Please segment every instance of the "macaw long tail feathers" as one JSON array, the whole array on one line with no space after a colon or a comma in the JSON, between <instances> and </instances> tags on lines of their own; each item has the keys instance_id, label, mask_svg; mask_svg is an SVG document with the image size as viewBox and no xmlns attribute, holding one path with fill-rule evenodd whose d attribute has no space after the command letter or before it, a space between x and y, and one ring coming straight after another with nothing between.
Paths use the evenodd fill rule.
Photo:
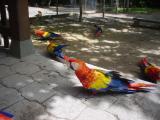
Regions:
<instances>
[{"instance_id":1,"label":"macaw long tail feathers","mask_svg":"<svg viewBox=\"0 0 160 120\"><path fill-rule=\"evenodd\" d=\"M129 83L128 88L129 89L123 89L119 91L122 92L130 94L137 92L150 92L152 89L149 87L154 87L155 85L156 84L152 84L138 83Z\"/></svg>"},{"instance_id":2,"label":"macaw long tail feathers","mask_svg":"<svg viewBox=\"0 0 160 120\"><path fill-rule=\"evenodd\" d=\"M147 88L157 86L155 84L151 84L141 83L129 83L129 88L137 90L139 90Z\"/></svg>"}]
</instances>

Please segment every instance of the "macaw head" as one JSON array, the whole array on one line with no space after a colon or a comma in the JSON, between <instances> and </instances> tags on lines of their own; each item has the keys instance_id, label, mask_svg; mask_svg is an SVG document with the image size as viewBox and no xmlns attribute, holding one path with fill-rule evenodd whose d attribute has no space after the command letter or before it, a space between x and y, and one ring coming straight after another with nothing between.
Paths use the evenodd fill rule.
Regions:
<instances>
[{"instance_id":1,"label":"macaw head","mask_svg":"<svg viewBox=\"0 0 160 120\"><path fill-rule=\"evenodd\" d=\"M44 35L43 34L46 32L42 29L44 28L42 28L34 30L35 35L40 36L40 37Z\"/></svg>"},{"instance_id":2,"label":"macaw head","mask_svg":"<svg viewBox=\"0 0 160 120\"><path fill-rule=\"evenodd\" d=\"M53 42L50 42L47 47L47 50L49 54L53 54L53 52L57 46L57 44Z\"/></svg>"},{"instance_id":3,"label":"macaw head","mask_svg":"<svg viewBox=\"0 0 160 120\"><path fill-rule=\"evenodd\" d=\"M143 58L139 61L137 65L140 67L141 71L144 71L147 67L151 66L155 66L153 64L149 63L146 57Z\"/></svg>"},{"instance_id":4,"label":"macaw head","mask_svg":"<svg viewBox=\"0 0 160 120\"><path fill-rule=\"evenodd\" d=\"M51 43L47 46L47 49L48 53L57 57L63 58L64 60L64 55L62 49L67 46L69 45L57 45L57 44L53 42L49 42Z\"/></svg>"},{"instance_id":5,"label":"macaw head","mask_svg":"<svg viewBox=\"0 0 160 120\"><path fill-rule=\"evenodd\" d=\"M85 62L79 59L72 58L71 57L68 61L70 65L69 65L71 69L75 71L82 70L85 68L86 68L86 66Z\"/></svg>"}]
</instances>

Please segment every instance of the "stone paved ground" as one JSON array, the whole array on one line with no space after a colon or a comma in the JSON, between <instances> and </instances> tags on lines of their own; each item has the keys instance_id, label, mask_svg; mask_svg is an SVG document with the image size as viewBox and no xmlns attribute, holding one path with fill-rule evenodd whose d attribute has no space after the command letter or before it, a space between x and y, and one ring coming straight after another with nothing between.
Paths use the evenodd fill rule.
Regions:
<instances>
[{"instance_id":1,"label":"stone paved ground","mask_svg":"<svg viewBox=\"0 0 160 120\"><path fill-rule=\"evenodd\" d=\"M103 94L93 95L87 91L84 90L72 71L71 71L63 64L50 59L44 57L36 53L36 54L26 57L22 59L16 59L9 56L3 53L0 53L0 109L3 109L12 113L15 115L15 120L159 120L160 116L160 87L150 93L122 94Z\"/></svg>"}]
</instances>

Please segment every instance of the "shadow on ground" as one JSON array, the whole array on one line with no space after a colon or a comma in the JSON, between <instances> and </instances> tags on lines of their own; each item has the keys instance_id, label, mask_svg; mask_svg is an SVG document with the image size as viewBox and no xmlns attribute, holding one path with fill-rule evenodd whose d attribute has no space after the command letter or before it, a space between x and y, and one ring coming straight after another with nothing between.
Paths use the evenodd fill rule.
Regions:
<instances>
[{"instance_id":1,"label":"shadow on ground","mask_svg":"<svg viewBox=\"0 0 160 120\"><path fill-rule=\"evenodd\" d=\"M160 49L159 44L160 46L159 36L160 38L160 31L151 29L137 28L132 27L130 21L120 20L116 20L108 18L109 19L95 18L88 18L90 19L85 18L83 23L76 22L71 19L62 19L54 20L54 18L49 20L52 21L47 24L42 20L40 24L38 23L31 25L32 30L42 27L49 31L60 33L64 38L64 40L60 40L54 41L60 44L70 44L64 51L66 55L82 59L89 63L109 69L117 70L132 74L137 76L137 71L139 71L136 64L143 57L148 57L153 63L159 64ZM93 35L94 25L95 23L101 26L103 30L102 36L97 38ZM43 53L46 51L46 44L42 42L36 44L37 41L34 41L36 47Z\"/></svg>"}]
</instances>

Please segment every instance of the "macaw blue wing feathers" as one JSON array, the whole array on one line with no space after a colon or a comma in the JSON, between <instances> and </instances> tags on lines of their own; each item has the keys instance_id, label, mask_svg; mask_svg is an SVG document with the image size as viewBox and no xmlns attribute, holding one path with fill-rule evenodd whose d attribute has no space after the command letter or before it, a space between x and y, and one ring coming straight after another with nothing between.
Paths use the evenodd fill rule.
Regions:
<instances>
[{"instance_id":1,"label":"macaw blue wing feathers","mask_svg":"<svg viewBox=\"0 0 160 120\"><path fill-rule=\"evenodd\" d=\"M55 33L50 33L50 38L53 38L60 37L60 35Z\"/></svg>"},{"instance_id":2,"label":"macaw blue wing feathers","mask_svg":"<svg viewBox=\"0 0 160 120\"><path fill-rule=\"evenodd\" d=\"M57 57L64 58L64 53L63 55L62 48L63 48L69 45L58 45L53 51L54 55Z\"/></svg>"}]
</instances>

